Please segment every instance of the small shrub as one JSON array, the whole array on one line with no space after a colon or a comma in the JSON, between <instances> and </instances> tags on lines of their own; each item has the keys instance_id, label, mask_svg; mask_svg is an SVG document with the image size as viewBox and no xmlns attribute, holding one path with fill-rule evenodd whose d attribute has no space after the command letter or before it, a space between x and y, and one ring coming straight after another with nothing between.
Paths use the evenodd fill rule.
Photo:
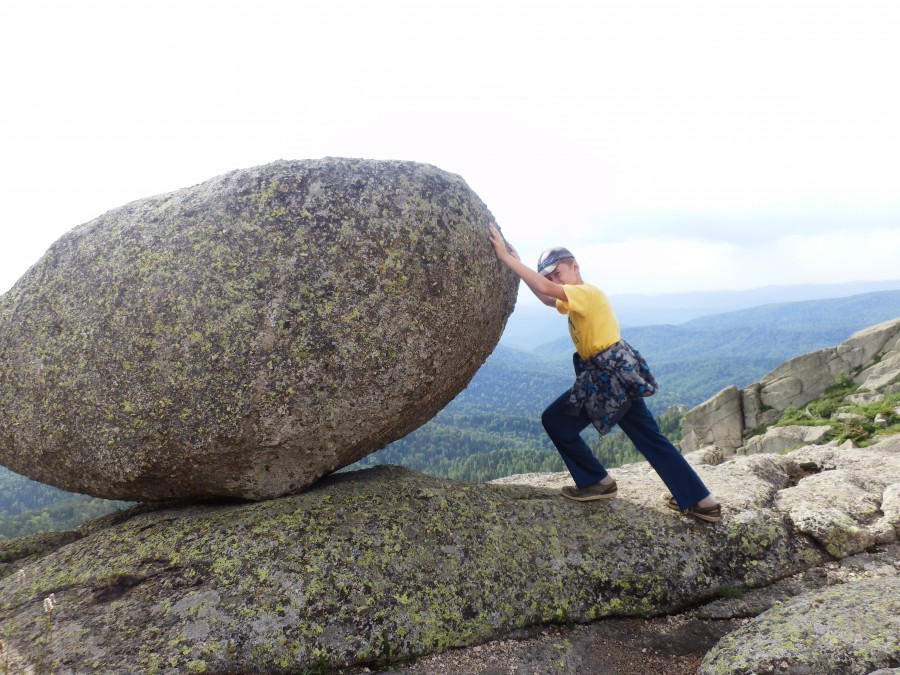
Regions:
<instances>
[{"instance_id":1,"label":"small shrub","mask_svg":"<svg viewBox=\"0 0 900 675\"><path fill-rule=\"evenodd\" d=\"M851 440L857 444L869 438L874 432L874 426L868 423L854 422L844 422L838 429L834 439L839 442L843 442L847 440Z\"/></svg>"},{"instance_id":2,"label":"small shrub","mask_svg":"<svg viewBox=\"0 0 900 675\"><path fill-rule=\"evenodd\" d=\"M803 409L792 406L787 407L779 419L774 426L789 426L793 425L810 426L819 426L832 423L827 415L818 414L820 409L814 406L815 401Z\"/></svg>"},{"instance_id":3,"label":"small shrub","mask_svg":"<svg viewBox=\"0 0 900 675\"><path fill-rule=\"evenodd\" d=\"M836 378L835 383L826 389L823 396L827 398L837 398L842 399L853 393L858 389L857 385L853 383L849 376L845 374L841 374Z\"/></svg>"},{"instance_id":4,"label":"small shrub","mask_svg":"<svg viewBox=\"0 0 900 675\"><path fill-rule=\"evenodd\" d=\"M886 415L892 420L899 417L894 413L894 409L900 405L900 393L895 393L886 395L881 400L866 404L851 405L848 409L848 411L868 417L869 419L873 419L880 414Z\"/></svg>"}]
</instances>

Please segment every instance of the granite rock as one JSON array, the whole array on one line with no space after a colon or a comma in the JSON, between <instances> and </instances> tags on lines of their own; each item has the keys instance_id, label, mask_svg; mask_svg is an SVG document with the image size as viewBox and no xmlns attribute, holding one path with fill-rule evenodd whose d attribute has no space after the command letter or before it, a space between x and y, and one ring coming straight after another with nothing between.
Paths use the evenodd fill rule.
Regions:
<instances>
[{"instance_id":1,"label":"granite rock","mask_svg":"<svg viewBox=\"0 0 900 675\"><path fill-rule=\"evenodd\" d=\"M721 640L705 657L698 672L702 675L749 675L758 673L833 673L865 675L881 668L897 668L900 664L900 578L876 578L854 581L798 596L772 608Z\"/></svg>"},{"instance_id":2,"label":"granite rock","mask_svg":"<svg viewBox=\"0 0 900 675\"><path fill-rule=\"evenodd\" d=\"M590 622L606 617L646 617L673 614L743 589L763 588L794 574L819 568L856 549L829 546L853 537L862 524L881 534L900 529L900 510L890 486L900 484L897 450L900 437L894 435L860 453L853 447L815 447L783 455L751 455L695 462L695 469L724 503L722 522L700 523L670 510L661 498L664 487L646 462L613 469L620 495L607 502L580 504L559 497L557 487L572 483L567 474L513 476L487 485L438 479L393 466L334 475L301 494L251 504L217 503L142 505L83 526L77 539L10 567L24 570L24 585L14 573L0 580L0 640L36 672L285 673L396 661L506 637L531 626ZM840 475L842 482L859 486L878 474L878 481L830 502L816 528L807 527L802 508L820 505L821 474ZM50 617L41 603L52 593L56 601Z\"/></svg>"},{"instance_id":3,"label":"granite rock","mask_svg":"<svg viewBox=\"0 0 900 675\"><path fill-rule=\"evenodd\" d=\"M486 234L491 212L461 178L431 166L409 162L330 159L280 162L232 172L194 186L117 208L65 234L0 300L0 463L37 481L104 498L141 501L223 496L260 500L294 492L423 425L464 387L496 345L515 303L518 279L495 258Z\"/></svg>"}]
</instances>

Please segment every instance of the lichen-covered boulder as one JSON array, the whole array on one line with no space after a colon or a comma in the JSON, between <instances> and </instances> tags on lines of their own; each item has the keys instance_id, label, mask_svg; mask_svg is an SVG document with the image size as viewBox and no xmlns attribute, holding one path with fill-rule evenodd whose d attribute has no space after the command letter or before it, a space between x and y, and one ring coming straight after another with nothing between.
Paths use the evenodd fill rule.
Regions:
<instances>
[{"instance_id":1,"label":"lichen-covered boulder","mask_svg":"<svg viewBox=\"0 0 900 675\"><path fill-rule=\"evenodd\" d=\"M64 489L115 499L142 500L214 496L260 499L294 492L419 427L462 390L496 344L515 303L518 279L497 261L486 234L492 214L460 177L414 162L331 159L280 162L227 174L193 187L131 203L76 228L58 240L0 301L0 463L17 472Z\"/></svg>"},{"instance_id":2,"label":"lichen-covered boulder","mask_svg":"<svg viewBox=\"0 0 900 675\"><path fill-rule=\"evenodd\" d=\"M800 596L773 608L724 638L707 654L698 672L704 675L749 675L757 673L827 673L868 674L879 668L896 668L900 662L900 579L875 578L851 582Z\"/></svg>"},{"instance_id":3,"label":"lichen-covered boulder","mask_svg":"<svg viewBox=\"0 0 900 675\"><path fill-rule=\"evenodd\" d=\"M0 640L35 672L174 673L296 673L311 670L334 672L343 666L397 660L495 639L532 625L590 621L607 616L646 616L673 611L717 596L723 587L760 586L823 561L826 556L805 537L795 535L781 515L765 508L785 478L773 457L758 456L734 465L698 468L713 486L731 479L740 491L720 524L707 526L669 510L660 497L662 485L645 462L617 472L619 499L586 505L561 498L556 491L520 485L494 485L449 481L390 466L329 476L302 494L249 504L140 505L118 520L107 517L107 526L89 526L83 538L22 566L24 584L14 575L0 579ZM53 592L56 606L50 616L44 610L43 601Z\"/></svg>"},{"instance_id":4,"label":"lichen-covered boulder","mask_svg":"<svg viewBox=\"0 0 900 675\"><path fill-rule=\"evenodd\" d=\"M807 534L795 517L800 496L814 497L819 483L800 466L816 461L844 472L846 481L890 464L899 435L868 448L863 456L849 448L833 448L830 454L755 455L695 466L706 484L724 500L721 523L701 523L669 509L661 498L662 483L646 461L613 469L620 488L616 499L582 505L560 497L555 487L572 481L568 473L510 477L492 485L438 479L393 466L331 475L304 493L256 503L142 504L80 527L75 539L34 557L32 547L14 546L5 559L16 571L0 577L0 639L25 672L180 673L293 673L399 660L501 638L529 626L592 621L605 617L666 614L777 581L834 561L815 534ZM896 604L878 602L865 624L896 625ZM886 523L900 530L900 513L887 495L881 505ZM839 515L835 504L830 539L857 527ZM887 553L870 564L889 569L880 576L896 578L896 558ZM865 635L852 639L856 649L878 651L884 634L878 631L867 648ZM55 608L48 614L43 603L53 593ZM808 672L842 672L822 667Z\"/></svg>"}]
</instances>

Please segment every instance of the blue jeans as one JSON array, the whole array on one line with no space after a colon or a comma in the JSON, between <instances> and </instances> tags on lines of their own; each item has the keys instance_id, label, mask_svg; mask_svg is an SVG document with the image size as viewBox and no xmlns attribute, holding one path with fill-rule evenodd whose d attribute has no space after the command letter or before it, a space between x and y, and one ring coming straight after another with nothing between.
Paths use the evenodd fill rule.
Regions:
<instances>
[{"instance_id":1,"label":"blue jeans","mask_svg":"<svg viewBox=\"0 0 900 675\"><path fill-rule=\"evenodd\" d=\"M618 424L622 430L644 456L666 485L682 509L692 506L710 494L708 490L698 475L677 449L660 431L643 399L639 398L633 401L628 411ZM566 392L549 405L542 415L542 423L548 435L562 457L577 486L582 488L598 482L607 476L607 471L597 459L579 433L592 423L583 410L577 417L565 413L565 409L570 393Z\"/></svg>"}]
</instances>

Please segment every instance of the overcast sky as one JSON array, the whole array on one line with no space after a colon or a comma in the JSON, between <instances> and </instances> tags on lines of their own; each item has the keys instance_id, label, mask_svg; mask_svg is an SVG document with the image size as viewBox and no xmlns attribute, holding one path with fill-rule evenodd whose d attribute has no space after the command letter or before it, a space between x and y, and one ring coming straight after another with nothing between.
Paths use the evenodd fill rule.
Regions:
<instances>
[{"instance_id":1,"label":"overcast sky","mask_svg":"<svg viewBox=\"0 0 900 675\"><path fill-rule=\"evenodd\" d=\"M461 175L482 198L528 263L549 245L566 244L580 258L586 277L611 293L743 289L766 285L900 279L900 2L859 0L650 1L406 0L257 0L246 2L47 0L3 3L0 13L0 233L0 292L5 291L63 232L129 201L199 183L224 172L277 160L339 156L420 161Z\"/></svg>"}]
</instances>

